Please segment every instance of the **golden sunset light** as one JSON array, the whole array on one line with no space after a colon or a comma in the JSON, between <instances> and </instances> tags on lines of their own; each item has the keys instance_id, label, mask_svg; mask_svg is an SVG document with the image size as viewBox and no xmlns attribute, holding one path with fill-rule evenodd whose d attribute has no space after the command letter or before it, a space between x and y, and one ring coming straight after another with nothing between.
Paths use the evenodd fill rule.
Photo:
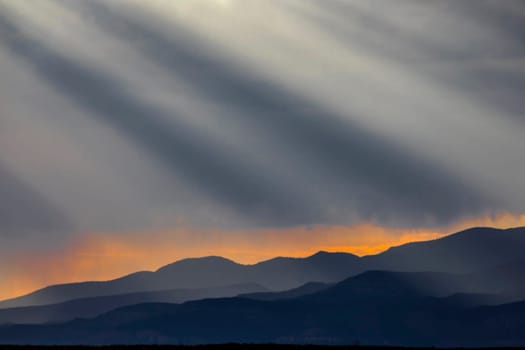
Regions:
<instances>
[{"instance_id":1,"label":"golden sunset light","mask_svg":"<svg viewBox=\"0 0 525 350\"><path fill-rule=\"evenodd\" d=\"M137 271L147 270L152 271L180 259L207 256L222 256L243 264L254 264L277 256L292 257L305 257L320 251L351 253L360 256L376 254L386 250L391 247L413 242L436 239L472 227L492 227L501 228L525 226L525 214L517 215L503 213L498 215L469 219L456 223L446 228L426 229L404 229L383 227L367 223L351 226L317 226L282 229L233 230L179 228L174 230L123 232L108 232L90 233L89 239L79 240L71 243L63 251L55 251L45 254L33 254L30 259L15 257L12 265L16 267L11 275L6 277L6 287L1 290L0 299L12 298L52 284L85 281L100 281L113 279Z\"/></svg>"}]
</instances>

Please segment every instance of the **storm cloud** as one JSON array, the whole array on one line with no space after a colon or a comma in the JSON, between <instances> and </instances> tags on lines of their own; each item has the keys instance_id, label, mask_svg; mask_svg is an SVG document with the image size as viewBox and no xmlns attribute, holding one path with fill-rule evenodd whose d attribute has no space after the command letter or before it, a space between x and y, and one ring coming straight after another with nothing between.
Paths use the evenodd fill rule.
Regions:
<instances>
[{"instance_id":1,"label":"storm cloud","mask_svg":"<svg viewBox=\"0 0 525 350\"><path fill-rule=\"evenodd\" d=\"M32 235L42 232L72 230L73 228L69 222L68 218L56 208L54 204L45 199L41 194L30 186L22 182L20 178L11 173L4 167L0 163L0 195L2 199L0 203L0 230L8 234L12 233Z\"/></svg>"},{"instance_id":2,"label":"storm cloud","mask_svg":"<svg viewBox=\"0 0 525 350\"><path fill-rule=\"evenodd\" d=\"M525 69L523 37L525 9L520 1L445 1L436 3L398 0L395 7L388 1L179 1L91 1L79 2L36 0L30 5L11 0L0 2L0 65L3 97L0 106L1 148L0 188L10 188L0 207L8 225L0 226L2 233L23 230L28 223L16 219L20 216L33 216L32 226L63 226L64 231L148 229L183 224L229 228L285 227L320 224L349 225L364 222L401 227L433 227L497 212L524 212L525 142L522 137L525 108L521 100L525 83ZM50 157L48 166L36 161L34 146ZM27 188L14 181L10 170L28 180ZM28 199L28 188L34 188L39 197Z\"/></svg>"}]
</instances>

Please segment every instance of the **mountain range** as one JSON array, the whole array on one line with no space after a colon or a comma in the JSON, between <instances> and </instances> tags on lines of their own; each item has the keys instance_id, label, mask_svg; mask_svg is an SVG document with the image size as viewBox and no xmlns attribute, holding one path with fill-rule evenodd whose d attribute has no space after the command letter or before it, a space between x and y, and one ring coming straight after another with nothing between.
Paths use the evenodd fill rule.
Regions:
<instances>
[{"instance_id":1,"label":"mountain range","mask_svg":"<svg viewBox=\"0 0 525 350\"><path fill-rule=\"evenodd\" d=\"M488 228L473 228L436 240L406 244L372 256L358 257L352 254L320 252L306 258L277 258L252 265L242 265L220 257L210 257L181 260L152 272L139 272L110 281L77 283L51 286L21 297L0 302L0 343L48 344L177 343L264 342L342 344L358 342L362 344L420 346L484 346L525 345L525 228L503 230Z\"/></svg>"},{"instance_id":2,"label":"mountain range","mask_svg":"<svg viewBox=\"0 0 525 350\"><path fill-rule=\"evenodd\" d=\"M45 345L90 344L94 345L113 344L190 344L240 342L245 343L294 343L343 344L425 346L455 347L516 346L525 344L525 302L488 306L467 307L447 297L427 296L430 290L427 281L454 281L454 276L442 273L421 273L370 271L348 279L318 292L297 297L262 301L241 297L199 300L181 304L147 303L120 308L92 319L76 320L65 323L35 326L25 325L5 326L0 328L0 343L16 343ZM444 285L439 294L454 290L453 285Z\"/></svg>"}]
</instances>

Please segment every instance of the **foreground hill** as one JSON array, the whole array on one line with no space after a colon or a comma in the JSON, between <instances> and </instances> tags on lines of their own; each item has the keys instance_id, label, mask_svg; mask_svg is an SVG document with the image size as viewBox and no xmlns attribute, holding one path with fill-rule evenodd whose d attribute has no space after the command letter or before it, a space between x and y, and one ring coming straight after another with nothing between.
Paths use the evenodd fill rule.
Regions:
<instances>
[{"instance_id":1,"label":"foreground hill","mask_svg":"<svg viewBox=\"0 0 525 350\"><path fill-rule=\"evenodd\" d=\"M143 304L121 308L90 320L79 320L57 325L25 326L0 326L0 343L21 344L154 344L158 343L185 344L238 342L261 343L276 342L280 343L359 344L419 346L525 346L525 302L492 306L468 307L442 297L454 289L454 285L461 282L457 275L442 273L412 273L372 271L343 281L319 292L294 298L266 301L243 298L210 299L179 304ZM438 291L427 286L434 284L442 286Z\"/></svg>"}]
</instances>

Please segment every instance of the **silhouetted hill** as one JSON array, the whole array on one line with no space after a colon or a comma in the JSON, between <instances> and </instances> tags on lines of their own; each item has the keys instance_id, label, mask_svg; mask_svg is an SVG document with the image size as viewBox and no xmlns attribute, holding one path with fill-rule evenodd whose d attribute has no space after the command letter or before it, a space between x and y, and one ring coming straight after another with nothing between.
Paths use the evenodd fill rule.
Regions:
<instances>
[{"instance_id":1,"label":"silhouetted hill","mask_svg":"<svg viewBox=\"0 0 525 350\"><path fill-rule=\"evenodd\" d=\"M492 293L514 296L525 297L525 259L521 259L519 260L511 261L485 270L477 271L472 274L473 283L479 285L490 286L493 288L486 288L486 290Z\"/></svg>"},{"instance_id":2,"label":"silhouetted hill","mask_svg":"<svg viewBox=\"0 0 525 350\"><path fill-rule=\"evenodd\" d=\"M39 306L31 306L14 308L0 309L0 324L12 323L25 324L35 324L52 322L54 323L68 321L77 318L90 318L123 306L144 303L182 303L187 301L207 298L230 297L245 293L253 293L266 291L266 289L256 284L242 284L229 286L200 289L181 289L143 292L97 297L78 299L62 303Z\"/></svg>"},{"instance_id":3,"label":"silhouetted hill","mask_svg":"<svg viewBox=\"0 0 525 350\"><path fill-rule=\"evenodd\" d=\"M237 297L252 299L257 300L272 300L287 299L294 298L306 295L315 293L328 288L332 286L332 284L323 283L317 282L310 282L299 287L289 290L281 292L264 292L241 294Z\"/></svg>"},{"instance_id":4,"label":"silhouetted hill","mask_svg":"<svg viewBox=\"0 0 525 350\"><path fill-rule=\"evenodd\" d=\"M523 297L519 298L512 296L502 294L500 295L496 294L478 293L456 293L443 298L439 298L438 301L447 303L454 306L461 307L487 306L492 305L497 305L515 302L523 300Z\"/></svg>"},{"instance_id":5,"label":"silhouetted hill","mask_svg":"<svg viewBox=\"0 0 525 350\"><path fill-rule=\"evenodd\" d=\"M304 296L303 300L322 300L328 302L335 302L340 303L344 301L354 302L363 300L364 299L369 300L411 298L418 296L424 296L443 297L464 289L465 287L465 275L433 272L402 272L380 271L369 271L345 280L334 286L313 294Z\"/></svg>"},{"instance_id":6,"label":"silhouetted hill","mask_svg":"<svg viewBox=\"0 0 525 350\"><path fill-rule=\"evenodd\" d=\"M319 292L291 299L264 301L242 298L210 299L179 304L142 304L118 309L91 320L78 320L59 325L0 327L0 343L53 344L134 344L153 343L192 344L205 343L250 342L264 343L273 342L333 344L352 344L358 341L364 345L445 346L525 346L525 302L493 306L473 307L458 306L446 298L428 297L427 283L454 283L457 276L443 273L410 273L373 271L351 278ZM442 292L446 293L449 286L443 286Z\"/></svg>"},{"instance_id":7,"label":"silhouetted hill","mask_svg":"<svg viewBox=\"0 0 525 350\"><path fill-rule=\"evenodd\" d=\"M473 272L523 259L523 253L525 249L525 227L504 230L489 228L473 228L435 240L410 243L392 248L378 255L362 257L362 263L368 269L411 271L436 271L457 273L466 272Z\"/></svg>"},{"instance_id":8,"label":"silhouetted hill","mask_svg":"<svg viewBox=\"0 0 525 350\"><path fill-rule=\"evenodd\" d=\"M362 271L360 264L360 258L354 255L347 253L330 253L321 251L307 258L285 258L281 257L269 260L250 266L249 272L257 276L257 282L270 289L277 290L286 290L298 287L306 283L314 281L326 283L332 283L341 281L349 276L354 275Z\"/></svg>"},{"instance_id":9,"label":"silhouetted hill","mask_svg":"<svg viewBox=\"0 0 525 350\"><path fill-rule=\"evenodd\" d=\"M50 286L24 296L0 302L0 308L9 308L36 305L45 305L59 303L81 298L116 295L127 293L172 289L205 288L237 284L256 283L271 290L285 290L297 287L310 281L331 282L337 282L359 271L359 258L355 255L344 253L329 253L321 252L306 258L276 258L253 265L242 265L221 257L211 257L184 259L163 267L154 272L138 272L111 281L74 283Z\"/></svg>"}]
</instances>

